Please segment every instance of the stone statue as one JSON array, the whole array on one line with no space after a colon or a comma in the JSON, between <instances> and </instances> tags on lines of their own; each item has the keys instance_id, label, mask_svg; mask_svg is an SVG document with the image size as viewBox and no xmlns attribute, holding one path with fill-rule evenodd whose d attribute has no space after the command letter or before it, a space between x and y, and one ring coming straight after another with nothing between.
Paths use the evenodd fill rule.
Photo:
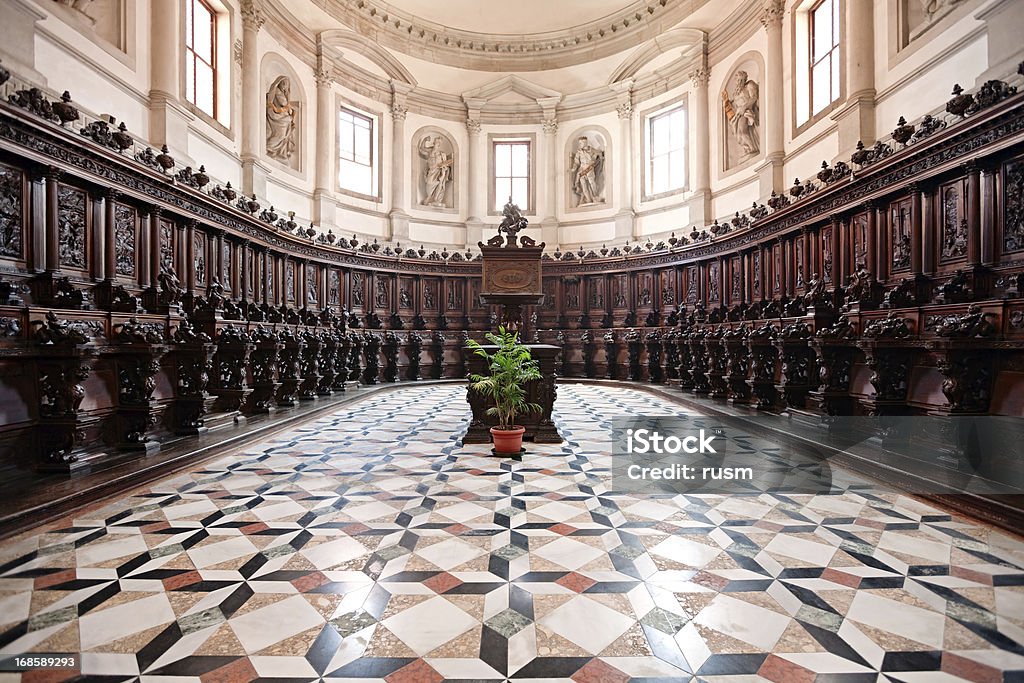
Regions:
<instances>
[{"instance_id":1,"label":"stone statue","mask_svg":"<svg viewBox=\"0 0 1024 683\"><path fill-rule=\"evenodd\" d=\"M734 74L731 85L731 92L722 90L723 107L731 140L737 147L739 152L737 163L745 161L755 156L760 152L759 133L759 89L758 84L749 79L746 71L740 70Z\"/></svg>"},{"instance_id":2,"label":"stone statue","mask_svg":"<svg viewBox=\"0 0 1024 683\"><path fill-rule=\"evenodd\" d=\"M447 188L453 177L453 160L452 155L442 149L441 144L444 139L439 135L427 135L420 142L418 146L419 155L425 160L425 167L423 172L425 192L421 204L425 206L438 207L449 207L446 197Z\"/></svg>"},{"instance_id":3,"label":"stone statue","mask_svg":"<svg viewBox=\"0 0 1024 683\"><path fill-rule=\"evenodd\" d=\"M528 224L527 219L523 217L519 208L513 201L511 195L503 210L503 219L498 229L499 236L503 233L507 235L506 247L516 247L516 237L518 233L526 228Z\"/></svg>"},{"instance_id":4,"label":"stone statue","mask_svg":"<svg viewBox=\"0 0 1024 683\"><path fill-rule=\"evenodd\" d=\"M298 111L296 105L291 101L290 90L290 79L286 76L280 76L274 80L267 94L266 113L266 151L268 156L290 165L296 148L296 128Z\"/></svg>"},{"instance_id":5,"label":"stone statue","mask_svg":"<svg viewBox=\"0 0 1024 683\"><path fill-rule=\"evenodd\" d=\"M570 163L571 187L577 199L577 206L582 206L603 203L604 199L601 192L603 173L604 152L593 147L586 136L580 136L577 141L577 149L571 154Z\"/></svg>"}]
</instances>

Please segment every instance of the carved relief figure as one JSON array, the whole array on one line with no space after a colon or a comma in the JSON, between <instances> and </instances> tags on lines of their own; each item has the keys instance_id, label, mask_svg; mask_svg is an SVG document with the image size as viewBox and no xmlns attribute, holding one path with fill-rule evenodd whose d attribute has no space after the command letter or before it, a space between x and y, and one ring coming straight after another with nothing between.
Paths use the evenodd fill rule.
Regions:
<instances>
[{"instance_id":1,"label":"carved relief figure","mask_svg":"<svg viewBox=\"0 0 1024 683\"><path fill-rule=\"evenodd\" d=\"M116 203L114 211L115 247L115 266L117 275L135 276L136 238L136 220L134 210L130 207Z\"/></svg>"},{"instance_id":2,"label":"carved relief figure","mask_svg":"<svg viewBox=\"0 0 1024 683\"><path fill-rule=\"evenodd\" d=\"M418 146L418 152L423 161L423 169L422 173L424 188L423 198L420 203L425 206L445 208L451 208L452 202L447 198L448 188L453 179L453 167L454 157L448 141L441 135L428 135L421 139Z\"/></svg>"},{"instance_id":3,"label":"carved relief figure","mask_svg":"<svg viewBox=\"0 0 1024 683\"><path fill-rule=\"evenodd\" d=\"M351 283L352 291L352 305L355 307L362 307L364 302L363 285L363 276L358 273L352 273L352 279Z\"/></svg>"},{"instance_id":4,"label":"carved relief figure","mask_svg":"<svg viewBox=\"0 0 1024 683\"><path fill-rule=\"evenodd\" d=\"M746 70L737 70L721 93L727 126L726 145L726 168L742 163L758 155L760 151L759 124L759 88L757 83L749 78Z\"/></svg>"},{"instance_id":5,"label":"carved relief figure","mask_svg":"<svg viewBox=\"0 0 1024 683\"><path fill-rule=\"evenodd\" d=\"M22 174L14 169L0 166L0 255L17 257L21 256L22 246Z\"/></svg>"},{"instance_id":6,"label":"carved relief figure","mask_svg":"<svg viewBox=\"0 0 1024 683\"><path fill-rule=\"evenodd\" d=\"M266 151L268 156L291 166L296 167L294 158L297 145L297 125L298 109L297 102L291 101L291 92L290 79L286 76L279 76L272 84L267 94L266 111Z\"/></svg>"},{"instance_id":7,"label":"carved relief figure","mask_svg":"<svg viewBox=\"0 0 1024 683\"><path fill-rule=\"evenodd\" d=\"M60 186L58 193L59 210L58 217L59 251L61 264L71 267L84 269L86 265L86 193L71 188Z\"/></svg>"},{"instance_id":8,"label":"carved relief figure","mask_svg":"<svg viewBox=\"0 0 1024 683\"><path fill-rule=\"evenodd\" d=\"M604 181L604 150L594 146L590 138L592 137L599 143L596 135L582 135L577 139L576 148L570 156L570 172L571 188L576 200L576 207L604 203L603 189Z\"/></svg>"}]
</instances>

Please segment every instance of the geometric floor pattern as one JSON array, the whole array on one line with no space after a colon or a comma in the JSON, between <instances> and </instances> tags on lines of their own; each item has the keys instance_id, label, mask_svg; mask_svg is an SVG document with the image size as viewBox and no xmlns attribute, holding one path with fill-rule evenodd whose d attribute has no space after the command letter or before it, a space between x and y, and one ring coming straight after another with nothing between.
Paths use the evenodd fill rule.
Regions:
<instances>
[{"instance_id":1,"label":"geometric floor pattern","mask_svg":"<svg viewBox=\"0 0 1024 683\"><path fill-rule=\"evenodd\" d=\"M684 415L681 407L641 391L583 385L560 385L556 416L565 444L533 446L521 462L491 458L486 445L463 446L459 439L469 420L464 386L433 385L369 396L332 414L94 509L0 544L0 653L81 652L81 671L22 675L26 680L153 681L241 681L633 683L902 683L1007 682L1024 680L1024 542L839 472L830 495L627 495L608 490L609 446L601 436L616 415Z\"/></svg>"}]
</instances>

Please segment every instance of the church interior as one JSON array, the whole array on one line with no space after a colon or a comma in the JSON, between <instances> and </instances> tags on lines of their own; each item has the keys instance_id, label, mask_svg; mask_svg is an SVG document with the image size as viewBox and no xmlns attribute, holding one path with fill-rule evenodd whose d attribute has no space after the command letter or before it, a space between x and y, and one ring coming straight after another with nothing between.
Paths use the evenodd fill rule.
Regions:
<instances>
[{"instance_id":1,"label":"church interior","mask_svg":"<svg viewBox=\"0 0 1024 683\"><path fill-rule=\"evenodd\" d=\"M1024 681L1024 1L1014 0L478 0L2 0L0 25L0 681L456 683L1007 683ZM642 449L639 435L665 432L685 447Z\"/></svg>"}]
</instances>

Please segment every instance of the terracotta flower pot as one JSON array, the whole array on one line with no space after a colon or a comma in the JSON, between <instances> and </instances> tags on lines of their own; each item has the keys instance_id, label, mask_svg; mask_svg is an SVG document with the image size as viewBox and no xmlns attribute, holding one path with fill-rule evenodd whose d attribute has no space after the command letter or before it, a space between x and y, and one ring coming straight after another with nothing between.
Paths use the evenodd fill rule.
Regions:
<instances>
[{"instance_id":1,"label":"terracotta flower pot","mask_svg":"<svg viewBox=\"0 0 1024 683\"><path fill-rule=\"evenodd\" d=\"M525 432L525 427L517 426L510 430L499 429L493 426L489 430L492 436L494 447L494 451L499 454L517 455L521 452L523 436Z\"/></svg>"}]
</instances>

